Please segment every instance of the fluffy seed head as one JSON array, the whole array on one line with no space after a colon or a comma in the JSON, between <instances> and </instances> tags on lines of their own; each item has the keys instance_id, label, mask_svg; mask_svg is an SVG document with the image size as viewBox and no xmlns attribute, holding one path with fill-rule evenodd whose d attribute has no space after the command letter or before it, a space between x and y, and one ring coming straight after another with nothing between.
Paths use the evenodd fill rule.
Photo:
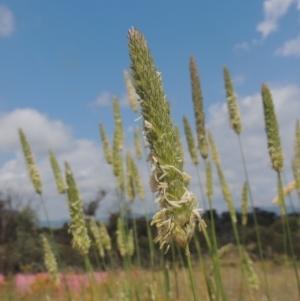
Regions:
<instances>
[{"instance_id":1,"label":"fluffy seed head","mask_svg":"<svg viewBox=\"0 0 300 301\"><path fill-rule=\"evenodd\" d=\"M218 149L216 145L215 140L214 140L212 132L209 129L208 132L208 138L211 151L213 162L214 160L215 164L219 165L221 164L221 160L219 154Z\"/></svg>"},{"instance_id":2,"label":"fluffy seed head","mask_svg":"<svg viewBox=\"0 0 300 301\"><path fill-rule=\"evenodd\" d=\"M29 175L31 181L33 185L35 190L37 194L42 194L42 184L41 180L33 155L31 151L30 146L26 138L26 137L21 128L19 128L19 135L24 155L26 162Z\"/></svg>"},{"instance_id":3,"label":"fluffy seed head","mask_svg":"<svg viewBox=\"0 0 300 301\"><path fill-rule=\"evenodd\" d=\"M186 116L183 116L184 129L188 147L191 158L194 164L197 165L199 162L197 151L194 140L193 134L188 120Z\"/></svg>"},{"instance_id":4,"label":"fluffy seed head","mask_svg":"<svg viewBox=\"0 0 300 301\"><path fill-rule=\"evenodd\" d=\"M286 215L286 211L285 202L284 194L282 182L280 175L278 174L277 180L278 196L278 202L280 209L281 213L283 216Z\"/></svg>"},{"instance_id":5,"label":"fluffy seed head","mask_svg":"<svg viewBox=\"0 0 300 301\"><path fill-rule=\"evenodd\" d=\"M127 151L126 156L126 190L128 199L132 202L134 201L135 197L134 181L133 177L132 166L132 160L131 155L129 151Z\"/></svg>"},{"instance_id":6,"label":"fluffy seed head","mask_svg":"<svg viewBox=\"0 0 300 301\"><path fill-rule=\"evenodd\" d=\"M293 159L292 162L293 175L294 175L296 189L298 194L299 197L300 195L300 166L297 166L297 163L295 159Z\"/></svg>"},{"instance_id":7,"label":"fluffy seed head","mask_svg":"<svg viewBox=\"0 0 300 301\"><path fill-rule=\"evenodd\" d=\"M136 164L133 158L131 158L132 170L132 174L135 187L137 193L141 201L145 199L145 194L143 184L142 185L142 180L138 172L138 169Z\"/></svg>"},{"instance_id":8,"label":"fluffy seed head","mask_svg":"<svg viewBox=\"0 0 300 301\"><path fill-rule=\"evenodd\" d=\"M117 243L119 251L122 257L127 256L125 255L132 256L134 252L134 244L132 228L127 235L125 232L124 225L123 226L123 222L119 217L117 224Z\"/></svg>"},{"instance_id":9,"label":"fluffy seed head","mask_svg":"<svg viewBox=\"0 0 300 301\"><path fill-rule=\"evenodd\" d=\"M142 157L142 148L140 135L140 131L138 126L136 126L135 129L134 135L135 147L136 155L138 159L141 159Z\"/></svg>"},{"instance_id":10,"label":"fluffy seed head","mask_svg":"<svg viewBox=\"0 0 300 301\"><path fill-rule=\"evenodd\" d=\"M94 238L96 246L97 249L101 258L104 258L104 249L101 238L100 231L100 230L93 217L91 217L90 222L90 226L91 232Z\"/></svg>"},{"instance_id":11,"label":"fluffy seed head","mask_svg":"<svg viewBox=\"0 0 300 301\"><path fill-rule=\"evenodd\" d=\"M118 137L117 128L115 128L113 140L113 172L115 176L116 176L118 181L119 187L123 192L125 188L124 178L123 163L122 157L119 151L118 142Z\"/></svg>"},{"instance_id":12,"label":"fluffy seed head","mask_svg":"<svg viewBox=\"0 0 300 301\"><path fill-rule=\"evenodd\" d=\"M210 202L211 204L213 200L213 179L211 165L210 161L207 161L206 166L206 190L207 196Z\"/></svg>"},{"instance_id":13,"label":"fluffy seed head","mask_svg":"<svg viewBox=\"0 0 300 301\"><path fill-rule=\"evenodd\" d=\"M233 248L235 246L231 243L230 243L228 244L227 244L223 246L219 249L218 248L217 254L220 259L224 258Z\"/></svg>"},{"instance_id":14,"label":"fluffy seed head","mask_svg":"<svg viewBox=\"0 0 300 301\"><path fill-rule=\"evenodd\" d=\"M243 262L247 275L247 280L249 287L249 288L253 289L258 290L260 285L259 279L254 269L253 263L249 255L245 250L243 253Z\"/></svg>"},{"instance_id":15,"label":"fluffy seed head","mask_svg":"<svg viewBox=\"0 0 300 301\"><path fill-rule=\"evenodd\" d=\"M120 108L118 99L114 96L113 99L113 106L114 118L115 126L116 140L118 144L118 147L120 151L123 149L124 137L122 121Z\"/></svg>"},{"instance_id":16,"label":"fluffy seed head","mask_svg":"<svg viewBox=\"0 0 300 301\"><path fill-rule=\"evenodd\" d=\"M211 275L206 278L208 292L209 296L209 300L214 301L212 300L217 300L218 298L218 290L217 290L214 278Z\"/></svg>"},{"instance_id":17,"label":"fluffy seed head","mask_svg":"<svg viewBox=\"0 0 300 301\"><path fill-rule=\"evenodd\" d=\"M296 163L299 169L300 169L300 120L297 120L296 125L295 133L294 144L294 155Z\"/></svg>"},{"instance_id":18,"label":"fluffy seed head","mask_svg":"<svg viewBox=\"0 0 300 301\"><path fill-rule=\"evenodd\" d=\"M57 187L58 192L61 194L65 193L67 189L67 188L64 182L59 166L54 153L50 148L49 153L49 157L52 169L54 174Z\"/></svg>"},{"instance_id":19,"label":"fluffy seed head","mask_svg":"<svg viewBox=\"0 0 300 301\"><path fill-rule=\"evenodd\" d=\"M279 129L275 112L272 97L268 87L266 84L263 84L261 94L262 92L263 106L264 112L265 128L267 136L269 153L272 165L272 167L275 171L280 172L283 170L283 162L284 156L282 152L280 138L279 133Z\"/></svg>"},{"instance_id":20,"label":"fluffy seed head","mask_svg":"<svg viewBox=\"0 0 300 301\"><path fill-rule=\"evenodd\" d=\"M68 199L69 210L71 218L71 221L69 225L69 231L73 235L72 242L72 247L78 251L81 255L85 255L88 253L90 246L90 240L88 236L88 233L84 217L83 206L82 200L79 191L69 164L65 161L66 177L66 182L68 187L67 191Z\"/></svg>"},{"instance_id":21,"label":"fluffy seed head","mask_svg":"<svg viewBox=\"0 0 300 301\"><path fill-rule=\"evenodd\" d=\"M205 127L205 117L203 105L203 98L201 88L200 80L195 59L192 55L190 58L189 70L190 68L190 75L192 90L192 96L194 107L195 118L196 124L196 129L198 141L198 146L200 150L202 156L205 160L208 156L208 145L206 140Z\"/></svg>"},{"instance_id":22,"label":"fluffy seed head","mask_svg":"<svg viewBox=\"0 0 300 301\"><path fill-rule=\"evenodd\" d=\"M124 78L126 86L127 94L129 102L129 103L131 107L134 112L138 112L138 103L136 95L135 90L132 84L129 73L128 74L127 70L124 70Z\"/></svg>"},{"instance_id":23,"label":"fluffy seed head","mask_svg":"<svg viewBox=\"0 0 300 301\"><path fill-rule=\"evenodd\" d=\"M106 228L106 227L103 221L100 221L99 223L100 235L102 243L103 246L106 251L110 251L111 249L111 240Z\"/></svg>"},{"instance_id":24,"label":"fluffy seed head","mask_svg":"<svg viewBox=\"0 0 300 301\"><path fill-rule=\"evenodd\" d=\"M293 181L292 182L287 185L289 186L286 186L283 190L283 196L286 196L290 194L296 187L296 183L297 182ZM278 195L273 199L272 203L275 204L279 204L280 202L280 196Z\"/></svg>"},{"instance_id":25,"label":"fluffy seed head","mask_svg":"<svg viewBox=\"0 0 300 301\"><path fill-rule=\"evenodd\" d=\"M235 223L237 222L236 214L232 197L230 190L224 175L222 169L220 165L216 165L222 190L223 196L223 197L227 203L228 208L231 218L232 222Z\"/></svg>"},{"instance_id":26,"label":"fluffy seed head","mask_svg":"<svg viewBox=\"0 0 300 301\"><path fill-rule=\"evenodd\" d=\"M44 263L49 274L50 278L56 286L58 286L60 282L59 275L58 276L57 262L51 248L49 243L46 237L45 236L41 236L43 246L44 256Z\"/></svg>"},{"instance_id":27,"label":"fluffy seed head","mask_svg":"<svg viewBox=\"0 0 300 301\"><path fill-rule=\"evenodd\" d=\"M175 135L176 135L179 142L179 146L182 160L184 161L184 152L183 145L181 139L179 128L176 124L175 126Z\"/></svg>"},{"instance_id":28,"label":"fluffy seed head","mask_svg":"<svg viewBox=\"0 0 300 301\"><path fill-rule=\"evenodd\" d=\"M227 102L229 114L229 117L230 125L234 131L238 134L240 134L242 130L242 125L241 121L240 112L237 103L236 96L231 79L229 71L227 67L224 67L223 70L225 86Z\"/></svg>"},{"instance_id":29,"label":"fluffy seed head","mask_svg":"<svg viewBox=\"0 0 300 301\"><path fill-rule=\"evenodd\" d=\"M103 146L104 153L106 161L108 164L112 164L113 160L112 155L109 144L105 130L105 129L102 123L100 123L99 126L100 133L101 139Z\"/></svg>"},{"instance_id":30,"label":"fluffy seed head","mask_svg":"<svg viewBox=\"0 0 300 301\"><path fill-rule=\"evenodd\" d=\"M195 220L201 220L195 196L186 188L190 178L183 170L183 161L179 138L176 134L172 119L170 113L170 105L164 93L161 74L157 70L155 66L146 41L143 35L133 27L128 32L129 46L129 50L131 61L131 73L134 81L133 84L140 99L141 111L144 121L144 135L150 149L150 153L147 160L151 162L152 174L150 180L150 186L153 192L156 192L156 202L160 203L162 209L153 217L152 224L156 225L158 231L158 235L155 241L160 243L160 247L169 246L172 240L175 240L181 247L185 247L192 237L195 225Z\"/></svg>"},{"instance_id":31,"label":"fluffy seed head","mask_svg":"<svg viewBox=\"0 0 300 301\"><path fill-rule=\"evenodd\" d=\"M243 186L242 195L241 214L242 212L242 225L245 226L246 226L248 218L248 186L246 181Z\"/></svg>"}]
</instances>

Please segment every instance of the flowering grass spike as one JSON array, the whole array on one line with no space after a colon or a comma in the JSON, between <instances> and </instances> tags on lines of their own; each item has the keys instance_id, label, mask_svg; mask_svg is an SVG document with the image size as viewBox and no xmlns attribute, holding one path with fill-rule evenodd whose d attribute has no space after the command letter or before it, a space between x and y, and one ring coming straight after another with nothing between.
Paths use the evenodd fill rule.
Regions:
<instances>
[{"instance_id":1,"label":"flowering grass spike","mask_svg":"<svg viewBox=\"0 0 300 301\"><path fill-rule=\"evenodd\" d=\"M199 229L206 224L201 219L199 212L198 203L193 193L187 189L190 177L183 170L183 160L181 151L179 138L176 134L175 129L170 113L170 105L166 98L163 90L162 77L155 66L146 41L143 35L136 28L131 28L128 34L129 46L129 50L131 61L131 72L135 89L140 99L141 111L144 121L144 135L150 150L148 157L148 161L150 161L152 173L150 180L150 184L152 192L156 192L156 197L155 202L161 204L161 210L155 214L152 221L152 225L156 225L158 232L155 242L159 242L161 248L166 245L168 249L173 239L180 246L185 249L194 233L195 221L198 220L199 224Z\"/></svg>"}]
</instances>

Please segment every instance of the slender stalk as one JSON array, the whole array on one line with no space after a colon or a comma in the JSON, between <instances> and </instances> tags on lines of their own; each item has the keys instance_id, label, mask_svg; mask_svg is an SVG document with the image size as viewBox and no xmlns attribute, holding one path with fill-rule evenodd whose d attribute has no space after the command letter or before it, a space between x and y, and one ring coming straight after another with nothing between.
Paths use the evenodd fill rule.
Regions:
<instances>
[{"instance_id":1,"label":"slender stalk","mask_svg":"<svg viewBox=\"0 0 300 301\"><path fill-rule=\"evenodd\" d=\"M248 184L248 191L253 218L255 226L256 237L257 239L260 259L262 263L262 267L264 276L264 282L265 284L268 301L271 301L271 297L270 292L269 285L267 277L266 270L265 262L262 249L262 245L260 236L259 231L257 217L255 210L254 203L252 195L251 187L248 174L245 157L240 135L237 135L239 144L240 151L242 159L243 166L247 184Z\"/></svg>"},{"instance_id":2,"label":"slender stalk","mask_svg":"<svg viewBox=\"0 0 300 301\"><path fill-rule=\"evenodd\" d=\"M177 300L179 300L179 287L177 274L176 267L176 260L175 253L174 244L171 245L172 256L173 266L172 265L174 274L175 281L176 297Z\"/></svg>"},{"instance_id":3,"label":"slender stalk","mask_svg":"<svg viewBox=\"0 0 300 301\"><path fill-rule=\"evenodd\" d=\"M208 247L212 256L214 272L215 273L217 282L220 289L221 290L222 300L225 301L227 300L227 298L223 285L220 270L220 265L218 257L217 252L213 252L213 247L210 240L206 229L205 228L202 230Z\"/></svg>"},{"instance_id":4,"label":"slender stalk","mask_svg":"<svg viewBox=\"0 0 300 301\"><path fill-rule=\"evenodd\" d=\"M54 237L54 235L51 225L49 217L45 203L43 196L43 194L39 194L42 205L46 218L48 227L50 232L51 238L53 244L57 255L58 267L62 268L62 262L59 251L58 250L58 246ZM72 298L71 297L70 289L65 277L64 273L62 270L62 275L64 283L65 288L67 292L68 298L69 301L71 301Z\"/></svg>"},{"instance_id":5,"label":"slender stalk","mask_svg":"<svg viewBox=\"0 0 300 301\"><path fill-rule=\"evenodd\" d=\"M203 190L203 187L200 174L199 172L199 168L198 170L197 165L195 165L196 172L199 186L202 199L203 203L203 208L206 213L207 209L206 200Z\"/></svg>"},{"instance_id":6,"label":"slender stalk","mask_svg":"<svg viewBox=\"0 0 300 301\"><path fill-rule=\"evenodd\" d=\"M296 212L294 204L290 193L287 194L289 200L292 211L292 213L294 213L295 215ZM288 186L288 182L287 181L285 172L284 171L282 172L283 176L284 185L287 186Z\"/></svg>"},{"instance_id":7,"label":"slender stalk","mask_svg":"<svg viewBox=\"0 0 300 301\"><path fill-rule=\"evenodd\" d=\"M154 252L154 248L152 234L150 227L150 225L148 217L147 206L146 201L144 201L145 217L146 221L147 229L148 242L150 250L150 256L151 268L153 271L154 273L155 259Z\"/></svg>"},{"instance_id":8,"label":"slender stalk","mask_svg":"<svg viewBox=\"0 0 300 301\"><path fill-rule=\"evenodd\" d=\"M194 299L194 301L198 301L198 297L196 291L195 282L193 273L191 263L190 252L188 243L185 248L185 252L187 260L189 272L192 288L193 295Z\"/></svg>"},{"instance_id":9,"label":"slender stalk","mask_svg":"<svg viewBox=\"0 0 300 301\"><path fill-rule=\"evenodd\" d=\"M284 223L287 231L288 241L289 239L290 248L292 255L293 264L295 272L297 282L299 298L300 298L300 285L298 271L297 264L294 251L293 240L292 241L290 226L286 214L284 214L283 219L284 219ZM277 172L278 180L281 186L280 190L284 189L282 187L281 173L279 172ZM283 199L282 202L286 213L286 207L284 199L284 195L282 195Z\"/></svg>"},{"instance_id":10,"label":"slender stalk","mask_svg":"<svg viewBox=\"0 0 300 301\"><path fill-rule=\"evenodd\" d=\"M84 258L86 269L87 270L89 274L90 282L92 285L92 282L95 288L96 288L97 300L100 300L100 296L101 296L99 288L96 281L93 268L87 255L84 255ZM96 300L95 299L94 292L92 288L94 287L91 285L91 293L92 301Z\"/></svg>"},{"instance_id":11,"label":"slender stalk","mask_svg":"<svg viewBox=\"0 0 300 301\"><path fill-rule=\"evenodd\" d=\"M200 263L200 267L206 281L207 291L207 296L206 296L208 300L212 301L210 297L209 289L208 278L205 267L204 266L203 257L201 251L200 243L198 239L195 236L193 237L196 248L198 255Z\"/></svg>"},{"instance_id":12,"label":"slender stalk","mask_svg":"<svg viewBox=\"0 0 300 301\"><path fill-rule=\"evenodd\" d=\"M134 233L135 245L137 256L137 261L139 269L141 269L142 265L141 264L141 259L140 255L139 242L137 232L136 218L134 216L133 218L133 229Z\"/></svg>"},{"instance_id":13,"label":"slender stalk","mask_svg":"<svg viewBox=\"0 0 300 301\"><path fill-rule=\"evenodd\" d=\"M161 258L163 267L164 280L164 284L166 300L169 301L170 301L171 293L170 281L169 274L165 261L165 257L162 251L163 250L160 250L161 254Z\"/></svg>"},{"instance_id":14,"label":"slender stalk","mask_svg":"<svg viewBox=\"0 0 300 301\"><path fill-rule=\"evenodd\" d=\"M188 283L188 278L186 274L185 267L185 265L181 251L178 245L176 243L176 249L179 259L183 275L184 281L186 283Z\"/></svg>"},{"instance_id":15,"label":"slender stalk","mask_svg":"<svg viewBox=\"0 0 300 301\"><path fill-rule=\"evenodd\" d=\"M208 201L209 205L210 216L212 224L211 234L212 236L213 241L212 245L211 243L208 236L205 236L206 241L210 247L210 252L212 256L213 260L213 265L215 273L217 278L217 282L219 289L220 289L223 300L227 300L227 299L220 274L220 265L218 261L217 254L217 243L215 229L214 216L213 218L212 206L210 201ZM195 164L196 168L197 174L201 195L202 197L205 210L206 210L206 199L203 190L203 188L199 171L196 165ZM207 278L207 274L203 275ZM200 255L199 253L199 257L200 259ZM200 251L201 253L201 248Z\"/></svg>"}]
</instances>

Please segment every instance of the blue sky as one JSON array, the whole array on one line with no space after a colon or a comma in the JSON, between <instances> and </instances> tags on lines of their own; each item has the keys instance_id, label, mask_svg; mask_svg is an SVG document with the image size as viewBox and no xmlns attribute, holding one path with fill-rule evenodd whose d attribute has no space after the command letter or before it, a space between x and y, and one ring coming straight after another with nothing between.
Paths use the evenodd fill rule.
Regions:
<instances>
[{"instance_id":1,"label":"blue sky","mask_svg":"<svg viewBox=\"0 0 300 301\"><path fill-rule=\"evenodd\" d=\"M174 120L182 128L182 115L186 114L194 124L190 87L188 64L190 54L195 56L200 74L205 104L207 124L214 132L224 156L224 166L233 189L240 190L237 181L240 171L231 169L232 148L226 147L232 132L222 132L228 125L226 113L222 67L229 66L244 117L245 125L249 124L248 133L245 137L245 143L260 143L266 150L263 129L256 120L261 113L261 104L258 99L261 83L267 82L277 97L279 119L283 121L282 130L289 132L283 134L287 145L286 153L291 156L294 124L300 113L300 75L300 0L234 1L177 2L173 1L154 2L120 1L76 1L69 2L12 0L0 2L0 156L0 185L7 188L14 183L19 183L27 193L26 171L20 151L17 133L18 125L23 128L30 141L42 174L48 179L47 150L51 146L57 154L61 164L66 160L71 161L84 195L89 198L98 185L107 186L103 182L111 171L109 166L105 165L99 140L98 123L103 122L110 137L113 131L111 97L116 94L122 105L123 119L128 149L131 142L135 116L127 103L123 72L130 64L127 43L127 31L133 25L146 36L156 64L162 74L166 94L171 103ZM49 209L53 219L67 216L67 208L57 211L58 201L52 192L53 188L48 182L53 180L50 176L45 185L51 205ZM249 149L249 161L254 167L258 157L267 169L268 159L266 155L255 155ZM266 175L263 184L273 185L273 179ZM108 212L111 204L104 205L104 212ZM253 170L253 178L257 174L261 174L260 170ZM257 192L261 188L258 181ZM237 202L240 192L236 192ZM267 198L262 204L268 204ZM225 135L227 139L222 144Z\"/></svg>"}]
</instances>

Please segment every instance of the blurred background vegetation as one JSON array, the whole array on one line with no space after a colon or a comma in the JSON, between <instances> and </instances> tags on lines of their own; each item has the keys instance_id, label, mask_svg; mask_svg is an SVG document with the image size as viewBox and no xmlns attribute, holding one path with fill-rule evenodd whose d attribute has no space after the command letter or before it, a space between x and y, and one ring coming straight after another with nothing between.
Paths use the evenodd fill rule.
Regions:
<instances>
[{"instance_id":1,"label":"blurred background vegetation","mask_svg":"<svg viewBox=\"0 0 300 301\"><path fill-rule=\"evenodd\" d=\"M43 252L40 234L50 235L49 227L40 227L35 204L29 203L21 206L20 196L15 193L9 193L0 193L0 273L6 275L18 273L32 273L44 271ZM282 219L274 212L255 208L257 215L263 250L265 258L280 263L284 257L283 235ZM68 225L66 222L62 227L53 229L54 236L58 247L53 248L55 253L59 252L64 269L84 270L84 260L71 246L71 235L68 231ZM214 215L218 245L222 246L226 244L235 242L229 212L224 212L219 215L214 209ZM106 225L109 234L112 240L112 249L111 256L106 255L105 260L99 264L104 269L111 264L115 267L122 266L122 260L117 250L116 239L117 220L120 214L116 212L111 214ZM252 214L249 212L247 226L241 226L241 215L237 212L240 236L254 259L258 260L259 256L256 236ZM139 245L143 267L148 267L150 263L150 255L145 217L136 218ZM288 218L292 232L295 254L300 258L299 214L289 214ZM203 235L196 230L195 234L199 239L204 256L208 253ZM96 251L92 246L89 253L89 257L93 265L98 267ZM98 206L92 211L86 209L86 220L95 215ZM161 260L159 246L155 245L155 255L157 262ZM210 230L210 213L203 213L203 216ZM192 240L190 247L192 256L197 256L196 248ZM127 220L131 229L133 221L128 209ZM175 257L185 259L183 251L175 246L176 252L181 252L181 256ZM167 252L165 259L172 261L172 252ZM154 238L156 234L156 227L150 227ZM99 195L99 199L104 197L105 193L103 190ZM137 261L136 254L133 255L133 264ZM85 204L86 208L90 204Z\"/></svg>"}]
</instances>

